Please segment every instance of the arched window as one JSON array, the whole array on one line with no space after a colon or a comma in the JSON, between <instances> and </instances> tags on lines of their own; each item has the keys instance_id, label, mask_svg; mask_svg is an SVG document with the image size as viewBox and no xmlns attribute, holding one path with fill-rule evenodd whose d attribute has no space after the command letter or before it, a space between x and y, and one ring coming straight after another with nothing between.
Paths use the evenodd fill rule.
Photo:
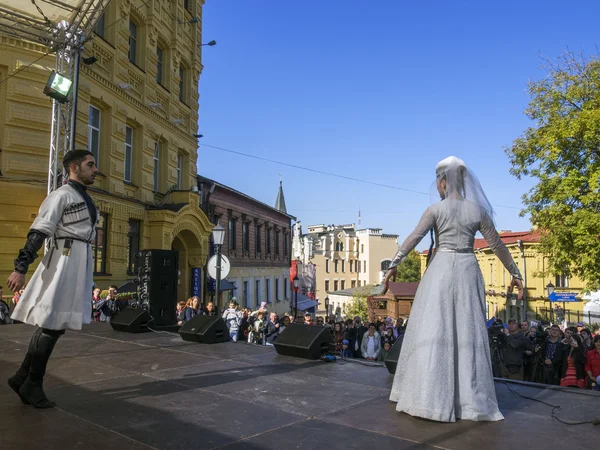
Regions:
<instances>
[{"instance_id":1,"label":"arched window","mask_svg":"<svg viewBox=\"0 0 600 450\"><path fill-rule=\"evenodd\" d=\"M381 262L381 269L382 271L386 271L388 270L391 263L391 260L387 259L382 261Z\"/></svg>"}]
</instances>

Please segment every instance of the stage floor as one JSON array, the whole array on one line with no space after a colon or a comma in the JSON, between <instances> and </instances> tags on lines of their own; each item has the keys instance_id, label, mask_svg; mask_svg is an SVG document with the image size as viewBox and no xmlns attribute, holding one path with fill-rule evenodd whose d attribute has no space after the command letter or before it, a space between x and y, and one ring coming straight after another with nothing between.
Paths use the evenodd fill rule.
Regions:
<instances>
[{"instance_id":1,"label":"stage floor","mask_svg":"<svg viewBox=\"0 0 600 450\"><path fill-rule=\"evenodd\" d=\"M369 367L353 362L328 363L278 356L273 348L237 343L207 345L183 342L179 336L152 333L132 334L115 332L105 323L94 323L77 332L69 332L59 340L49 365L45 386L48 395L59 407L49 410L39 410L23 405L4 381L16 370L25 353L33 328L22 325L0 326L0 449L43 449L204 449L217 448L259 450L336 448L355 449L489 449L526 448L587 449L598 448L600 428L590 425L566 426L551 418L550 407L521 397L509 391L505 384L496 383L496 390L505 421L492 423L462 421L452 424L442 424L413 418L395 411L395 405L388 400L392 377L384 367ZM600 394L574 390L553 390L511 383L511 389L562 407L559 417L571 421L590 420L599 416Z\"/></svg>"}]
</instances>

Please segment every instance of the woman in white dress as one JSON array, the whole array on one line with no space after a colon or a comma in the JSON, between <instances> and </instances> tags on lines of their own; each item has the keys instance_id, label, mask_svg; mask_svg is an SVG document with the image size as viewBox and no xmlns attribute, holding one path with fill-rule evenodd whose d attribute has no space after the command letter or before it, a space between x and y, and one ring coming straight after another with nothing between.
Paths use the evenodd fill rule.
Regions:
<instances>
[{"instance_id":1,"label":"woman in white dress","mask_svg":"<svg viewBox=\"0 0 600 450\"><path fill-rule=\"evenodd\" d=\"M442 422L453 422L458 418L477 421L495 421L504 419L498 408L492 372L485 313L485 293L483 279L473 248L475 234L479 230L512 277L511 287L517 287L520 300L524 291L521 274L495 229L493 221L493 210L474 174L468 169L463 161L455 157L448 157L436 166L436 186L442 200L427 209L416 228L400 247L390 266L384 281L386 287L396 272L396 268L431 229L435 231L437 246L417 291L411 312L389 400L397 402L397 410L411 415ZM435 330L433 333L423 333L423 329Z\"/></svg>"}]
</instances>

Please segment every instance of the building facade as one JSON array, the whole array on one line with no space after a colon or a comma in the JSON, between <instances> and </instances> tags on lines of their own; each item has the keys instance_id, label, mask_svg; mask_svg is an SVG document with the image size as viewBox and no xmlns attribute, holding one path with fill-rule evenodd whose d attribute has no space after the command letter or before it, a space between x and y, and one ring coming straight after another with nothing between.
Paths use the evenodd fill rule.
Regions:
<instances>
[{"instance_id":1,"label":"building facade","mask_svg":"<svg viewBox=\"0 0 600 450\"><path fill-rule=\"evenodd\" d=\"M96 58L88 65L81 63L77 105L76 148L88 148L96 157L100 173L89 191L101 213L94 250L94 282L101 287L123 283L136 275L136 252L142 249L171 249L179 251L179 300L190 296L191 268L204 266L209 249L208 242L212 225L200 207L196 186L198 111L198 82L202 69L201 58L202 0L173 1L113 0L98 23L92 40L86 44L82 58ZM0 186L0 234L3 244L0 249L0 278L5 279L13 269L12 261L24 243L28 230L46 193L50 136L51 100L41 92L55 63L54 56L46 56L29 67L23 68L47 52L43 46L5 37L0 37Z\"/></svg>"},{"instance_id":2,"label":"building facade","mask_svg":"<svg viewBox=\"0 0 600 450\"><path fill-rule=\"evenodd\" d=\"M397 250L397 235L383 234L380 229L369 229L355 230L354 224L342 225L321 225L309 226L306 234L303 234L301 224L297 223L294 230L293 242L294 258L298 259L305 264L312 262L316 267L316 285L315 296L320 301L318 313L325 313L324 299L329 292L355 288L372 284L379 284L382 280L384 274Z\"/></svg>"},{"instance_id":3,"label":"building facade","mask_svg":"<svg viewBox=\"0 0 600 450\"><path fill-rule=\"evenodd\" d=\"M225 229L225 237L221 252L230 260L231 268L226 280L234 284L237 289L223 293L220 305L225 305L233 296L241 306L256 309L263 302L267 302L269 310L279 313L289 312L291 292L289 276L291 259L291 222L295 218L286 212L282 186L279 189L276 207L272 207L230 187L205 177L198 176L198 184L201 200L201 206L214 225L220 223Z\"/></svg>"},{"instance_id":4,"label":"building facade","mask_svg":"<svg viewBox=\"0 0 600 450\"><path fill-rule=\"evenodd\" d=\"M547 285L552 284L557 292L569 292L577 294L577 299L582 299L584 285L581 280L576 277L568 277L556 274L548 275L542 275L548 268L548 258L540 253L539 249L540 235L538 231L524 231L520 232L500 231L501 239L507 247L524 278L527 309L531 318L545 319L550 320L555 316L549 312L549 308L559 306L571 312L570 315L575 322L578 315L583 320L583 309L586 302L582 300L566 303L550 304L547 292ZM523 306L521 302L513 302L508 299L506 294L512 278L500 261L491 250L485 239L475 239L474 250L483 276L486 292L486 306L488 318L494 316L504 318L523 318ZM426 251L421 256L421 272L425 271Z\"/></svg>"}]
</instances>

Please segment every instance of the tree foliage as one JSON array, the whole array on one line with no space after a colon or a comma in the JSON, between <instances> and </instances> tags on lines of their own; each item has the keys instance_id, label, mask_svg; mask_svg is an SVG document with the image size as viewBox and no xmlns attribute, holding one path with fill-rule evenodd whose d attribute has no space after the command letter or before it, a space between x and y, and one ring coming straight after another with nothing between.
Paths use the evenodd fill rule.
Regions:
<instances>
[{"instance_id":1,"label":"tree foliage","mask_svg":"<svg viewBox=\"0 0 600 450\"><path fill-rule=\"evenodd\" d=\"M401 264L397 268L397 272L395 281L400 282L415 282L420 281L421 277L421 259L419 253L413 249Z\"/></svg>"},{"instance_id":2,"label":"tree foliage","mask_svg":"<svg viewBox=\"0 0 600 450\"><path fill-rule=\"evenodd\" d=\"M370 286L364 286L360 289L354 292L351 303L344 309L344 314L345 318L353 318L356 316L360 316L363 322L368 321L369 317L367 301L367 298L370 294L374 286L368 285Z\"/></svg>"},{"instance_id":3,"label":"tree foliage","mask_svg":"<svg viewBox=\"0 0 600 450\"><path fill-rule=\"evenodd\" d=\"M542 80L530 82L528 86L530 101L525 113L535 124L530 127L505 150L510 160L512 174L519 179L529 177L537 179L537 183L523 198L525 208L521 214L530 214L532 223L542 231L541 250L550 257L547 273L574 274L583 279L589 289L600 289L600 60L596 58L587 59L567 53L554 62L548 61L545 67L549 75Z\"/></svg>"}]
</instances>

